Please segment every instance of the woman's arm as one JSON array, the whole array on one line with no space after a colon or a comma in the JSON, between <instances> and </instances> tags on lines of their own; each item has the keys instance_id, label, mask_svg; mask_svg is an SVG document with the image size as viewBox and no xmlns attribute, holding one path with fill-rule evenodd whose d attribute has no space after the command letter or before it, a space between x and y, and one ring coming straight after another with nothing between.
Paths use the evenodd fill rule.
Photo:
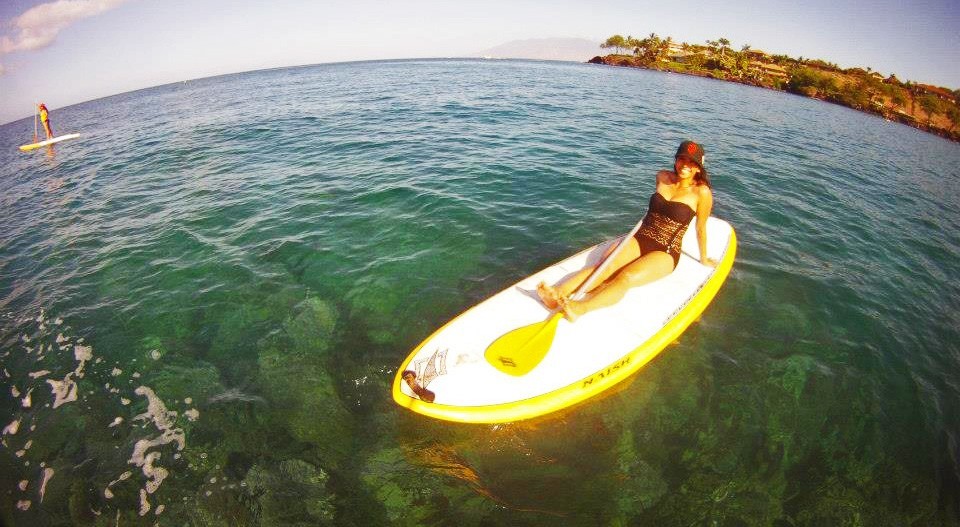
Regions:
<instances>
[{"instance_id":1,"label":"woman's arm","mask_svg":"<svg viewBox=\"0 0 960 527\"><path fill-rule=\"evenodd\" d=\"M705 185L700 188L696 214L696 230L700 255L700 263L714 268L718 263L707 256L707 234L706 230L707 220L711 214L713 203L712 190Z\"/></svg>"}]
</instances>

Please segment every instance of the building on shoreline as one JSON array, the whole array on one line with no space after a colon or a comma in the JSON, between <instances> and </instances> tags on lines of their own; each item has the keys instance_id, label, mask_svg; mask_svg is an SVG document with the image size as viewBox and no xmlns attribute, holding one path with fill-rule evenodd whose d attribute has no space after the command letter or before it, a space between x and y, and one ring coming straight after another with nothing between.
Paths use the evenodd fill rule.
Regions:
<instances>
[{"instance_id":1,"label":"building on shoreline","mask_svg":"<svg viewBox=\"0 0 960 527\"><path fill-rule=\"evenodd\" d=\"M768 62L753 61L750 66L755 70L764 75L771 77L771 78L785 81L789 79L789 73L784 67Z\"/></svg>"}]
</instances>

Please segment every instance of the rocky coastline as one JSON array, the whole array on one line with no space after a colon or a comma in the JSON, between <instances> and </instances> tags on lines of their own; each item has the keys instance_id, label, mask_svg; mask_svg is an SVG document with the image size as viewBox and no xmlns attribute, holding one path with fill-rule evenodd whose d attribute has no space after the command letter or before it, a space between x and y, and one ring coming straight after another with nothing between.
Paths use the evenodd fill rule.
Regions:
<instances>
[{"instance_id":1,"label":"rocky coastline","mask_svg":"<svg viewBox=\"0 0 960 527\"><path fill-rule=\"evenodd\" d=\"M874 74L871 80L877 85L884 83L894 83L900 86L888 86L886 91L897 90L893 95L884 95L881 89L863 90L863 79L871 74L863 70L845 71L821 61L797 61L784 67L771 62L753 61L751 72L761 72L763 67L777 68L783 73L777 77L763 74L747 74L727 71L721 68L691 67L683 63L666 60L651 61L640 56L615 54L592 57L587 63L620 67L630 67L670 72L736 83L790 93L840 105L912 127L960 143L960 119L956 110L946 111L958 107L955 95L944 89L931 86L899 83L894 77L881 80ZM940 112L923 112L922 97L938 97ZM831 89L825 89L823 82L805 83L801 77L819 74L822 79L829 79Z\"/></svg>"}]
</instances>

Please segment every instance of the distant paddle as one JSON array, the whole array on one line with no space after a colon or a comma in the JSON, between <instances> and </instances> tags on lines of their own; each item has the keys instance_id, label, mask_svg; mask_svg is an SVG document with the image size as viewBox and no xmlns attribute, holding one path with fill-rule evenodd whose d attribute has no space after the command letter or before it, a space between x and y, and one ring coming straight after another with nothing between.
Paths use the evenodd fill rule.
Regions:
<instances>
[{"instance_id":1,"label":"distant paddle","mask_svg":"<svg viewBox=\"0 0 960 527\"><path fill-rule=\"evenodd\" d=\"M552 345L559 321L564 315L559 309L544 321L535 323L515 329L501 336L488 346L484 354L486 361L502 372L516 376L523 376L535 368L544 358ZM628 234L621 239L617 246L570 296L576 299L589 290L593 283L614 260L626 243L642 227L642 219Z\"/></svg>"}]
</instances>

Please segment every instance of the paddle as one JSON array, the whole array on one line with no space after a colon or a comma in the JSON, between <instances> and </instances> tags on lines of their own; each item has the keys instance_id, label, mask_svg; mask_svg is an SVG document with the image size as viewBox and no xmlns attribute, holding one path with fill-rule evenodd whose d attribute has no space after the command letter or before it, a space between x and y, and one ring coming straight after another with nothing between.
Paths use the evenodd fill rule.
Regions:
<instances>
[{"instance_id":1,"label":"paddle","mask_svg":"<svg viewBox=\"0 0 960 527\"><path fill-rule=\"evenodd\" d=\"M518 328L501 336L488 346L484 355L487 362L502 372L516 376L522 376L528 373L540 363L550 349L560 320L563 316L562 310L553 312L547 320ZM594 282L615 259L626 243L642 227L642 219L627 235L622 238L615 249L601 262L581 285L569 297L577 299L587 292Z\"/></svg>"},{"instance_id":2,"label":"paddle","mask_svg":"<svg viewBox=\"0 0 960 527\"><path fill-rule=\"evenodd\" d=\"M38 142L38 124L39 114L38 105L35 104L35 132L33 138L33 142L36 143Z\"/></svg>"}]
</instances>

